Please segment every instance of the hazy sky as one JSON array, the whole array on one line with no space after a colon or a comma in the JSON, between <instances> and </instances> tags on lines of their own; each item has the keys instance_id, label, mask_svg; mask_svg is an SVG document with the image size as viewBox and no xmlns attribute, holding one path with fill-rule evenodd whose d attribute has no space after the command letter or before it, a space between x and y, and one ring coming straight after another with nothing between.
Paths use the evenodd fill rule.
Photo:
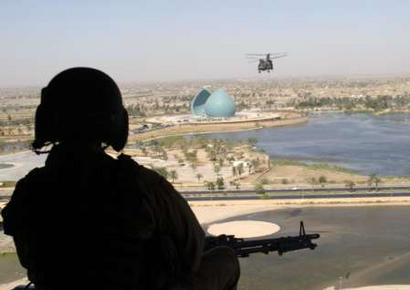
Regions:
<instances>
[{"instance_id":1,"label":"hazy sky","mask_svg":"<svg viewBox=\"0 0 410 290\"><path fill-rule=\"evenodd\" d=\"M410 74L410 0L368 1L360 0L274 1L222 1L154 1L115 1L17 0L0 0L0 86L45 85L53 75L65 68L73 66L93 66L104 70L120 82L137 81L213 78L259 77L254 64L249 64L244 55L248 53L287 51L290 56L278 60L272 77L295 76L376 74Z\"/></svg>"}]
</instances>

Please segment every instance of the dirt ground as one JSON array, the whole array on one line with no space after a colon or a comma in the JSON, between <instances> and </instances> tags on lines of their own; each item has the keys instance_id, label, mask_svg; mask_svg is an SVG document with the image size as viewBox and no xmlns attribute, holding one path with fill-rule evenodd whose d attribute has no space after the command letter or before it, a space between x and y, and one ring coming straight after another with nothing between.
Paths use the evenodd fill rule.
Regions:
<instances>
[{"instance_id":1,"label":"dirt ground","mask_svg":"<svg viewBox=\"0 0 410 290\"><path fill-rule=\"evenodd\" d=\"M243 182L253 184L265 179L272 185L303 186L312 186L309 180L313 178L317 179L323 175L326 179L324 186L333 186L340 185L344 186L347 180L349 180L354 182L356 186L367 186L367 183L369 176L335 170L317 169L309 168L308 166L290 165L282 165L278 166L274 166L266 173L259 175L251 175L244 178ZM398 186L403 185L408 185L410 181L408 178L396 177L386 178L380 177L382 181L380 185L385 186L390 184ZM286 180L287 184L283 184L284 180ZM318 183L315 187L321 187Z\"/></svg>"}]
</instances>

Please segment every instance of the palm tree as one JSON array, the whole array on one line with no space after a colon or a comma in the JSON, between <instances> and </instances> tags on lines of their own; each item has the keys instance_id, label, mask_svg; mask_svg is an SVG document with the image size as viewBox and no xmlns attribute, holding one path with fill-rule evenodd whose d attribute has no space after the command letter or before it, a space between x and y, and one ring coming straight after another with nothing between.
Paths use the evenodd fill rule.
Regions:
<instances>
[{"instance_id":1,"label":"palm tree","mask_svg":"<svg viewBox=\"0 0 410 290\"><path fill-rule=\"evenodd\" d=\"M206 181L204 182L206 187L207 187L209 191L211 191L215 190L215 184L214 182L210 182Z\"/></svg>"},{"instance_id":2,"label":"palm tree","mask_svg":"<svg viewBox=\"0 0 410 290\"><path fill-rule=\"evenodd\" d=\"M375 188L374 188L377 192L378 188L378 185L382 182L381 178L379 178L375 173L371 173L373 174L370 174L367 182L370 188L374 183Z\"/></svg>"},{"instance_id":3,"label":"palm tree","mask_svg":"<svg viewBox=\"0 0 410 290\"><path fill-rule=\"evenodd\" d=\"M171 177L173 184L177 178L178 180L178 175L176 170L171 170L170 173L170 179Z\"/></svg>"},{"instance_id":4,"label":"palm tree","mask_svg":"<svg viewBox=\"0 0 410 290\"><path fill-rule=\"evenodd\" d=\"M252 166L253 166L255 171L257 171L260 165L260 159L258 158L254 159L251 161Z\"/></svg>"},{"instance_id":5,"label":"palm tree","mask_svg":"<svg viewBox=\"0 0 410 290\"><path fill-rule=\"evenodd\" d=\"M192 162L190 165L190 166L194 171L197 167L197 166L196 162Z\"/></svg>"},{"instance_id":6,"label":"palm tree","mask_svg":"<svg viewBox=\"0 0 410 290\"><path fill-rule=\"evenodd\" d=\"M238 167L233 166L232 169L232 176L235 177L238 175L237 168Z\"/></svg>"},{"instance_id":7,"label":"palm tree","mask_svg":"<svg viewBox=\"0 0 410 290\"><path fill-rule=\"evenodd\" d=\"M307 180L310 185L312 186L312 190L314 191L314 187L317 183L318 182L315 177L312 177Z\"/></svg>"},{"instance_id":8,"label":"palm tree","mask_svg":"<svg viewBox=\"0 0 410 290\"><path fill-rule=\"evenodd\" d=\"M240 177L243 172L244 172L243 163L240 163L237 167L237 172Z\"/></svg>"},{"instance_id":9,"label":"palm tree","mask_svg":"<svg viewBox=\"0 0 410 290\"><path fill-rule=\"evenodd\" d=\"M214 165L214 172L217 174L220 172L221 168L219 165Z\"/></svg>"},{"instance_id":10,"label":"palm tree","mask_svg":"<svg viewBox=\"0 0 410 290\"><path fill-rule=\"evenodd\" d=\"M196 176L197 180L198 178L198 182L199 184L200 180L203 176L201 173L197 173Z\"/></svg>"},{"instance_id":11,"label":"palm tree","mask_svg":"<svg viewBox=\"0 0 410 290\"><path fill-rule=\"evenodd\" d=\"M348 189L349 187L349 190L353 192L354 190L355 183L354 182L350 180L346 180L345 183L345 185Z\"/></svg>"},{"instance_id":12,"label":"palm tree","mask_svg":"<svg viewBox=\"0 0 410 290\"><path fill-rule=\"evenodd\" d=\"M374 182L376 191L378 191L378 186L381 182L382 184L382 182L381 178L380 178L376 176L374 179Z\"/></svg>"},{"instance_id":13,"label":"palm tree","mask_svg":"<svg viewBox=\"0 0 410 290\"><path fill-rule=\"evenodd\" d=\"M208 153L208 157L209 161L215 161L216 159L216 154L215 150L210 150Z\"/></svg>"},{"instance_id":14,"label":"palm tree","mask_svg":"<svg viewBox=\"0 0 410 290\"><path fill-rule=\"evenodd\" d=\"M259 182L260 183L257 183L254 187L254 189L258 192L256 193L263 194L265 193L264 189L264 185L263 184Z\"/></svg>"},{"instance_id":15,"label":"palm tree","mask_svg":"<svg viewBox=\"0 0 410 290\"><path fill-rule=\"evenodd\" d=\"M368 178L367 183L369 187L372 187L374 180L374 178L377 176L375 175L377 174L373 173L371 174L370 174Z\"/></svg>"},{"instance_id":16,"label":"palm tree","mask_svg":"<svg viewBox=\"0 0 410 290\"><path fill-rule=\"evenodd\" d=\"M327 178L326 177L322 175L322 176L319 177L318 181L321 186L324 187L325 183L327 182Z\"/></svg>"},{"instance_id":17,"label":"palm tree","mask_svg":"<svg viewBox=\"0 0 410 290\"><path fill-rule=\"evenodd\" d=\"M223 177L219 177L218 179L217 177L216 184L218 189L220 190L224 189L224 181Z\"/></svg>"},{"instance_id":18,"label":"palm tree","mask_svg":"<svg viewBox=\"0 0 410 290\"><path fill-rule=\"evenodd\" d=\"M248 163L248 174L251 174L252 168L253 167L252 163Z\"/></svg>"}]
</instances>

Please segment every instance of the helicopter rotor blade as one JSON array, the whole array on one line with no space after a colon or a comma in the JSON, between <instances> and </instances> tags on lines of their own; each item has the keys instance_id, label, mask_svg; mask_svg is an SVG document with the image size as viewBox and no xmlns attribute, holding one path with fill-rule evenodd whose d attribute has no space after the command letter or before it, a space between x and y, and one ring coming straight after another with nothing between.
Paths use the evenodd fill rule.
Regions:
<instances>
[{"instance_id":1,"label":"helicopter rotor blade","mask_svg":"<svg viewBox=\"0 0 410 290\"><path fill-rule=\"evenodd\" d=\"M288 55L287 52L277 52L275 53L257 54L246 54L246 58L265 58L269 55L271 59L275 59L287 56Z\"/></svg>"},{"instance_id":2,"label":"helicopter rotor blade","mask_svg":"<svg viewBox=\"0 0 410 290\"><path fill-rule=\"evenodd\" d=\"M246 54L247 57L262 57L266 56L266 54Z\"/></svg>"},{"instance_id":3,"label":"helicopter rotor blade","mask_svg":"<svg viewBox=\"0 0 410 290\"><path fill-rule=\"evenodd\" d=\"M279 55L287 55L287 52L273 52L275 53L270 52L269 54L272 56Z\"/></svg>"},{"instance_id":4,"label":"helicopter rotor blade","mask_svg":"<svg viewBox=\"0 0 410 290\"><path fill-rule=\"evenodd\" d=\"M259 59L262 57L256 56L248 56L245 58L250 59Z\"/></svg>"},{"instance_id":5,"label":"helicopter rotor blade","mask_svg":"<svg viewBox=\"0 0 410 290\"><path fill-rule=\"evenodd\" d=\"M287 56L287 53L282 53L284 54L270 55L271 60L272 59L275 59L285 57Z\"/></svg>"}]
</instances>

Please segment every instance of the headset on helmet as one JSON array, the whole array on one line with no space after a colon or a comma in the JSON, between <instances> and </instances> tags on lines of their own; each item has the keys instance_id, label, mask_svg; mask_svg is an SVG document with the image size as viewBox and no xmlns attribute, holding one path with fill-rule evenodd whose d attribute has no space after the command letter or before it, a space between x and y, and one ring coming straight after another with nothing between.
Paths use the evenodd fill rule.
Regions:
<instances>
[{"instance_id":1,"label":"headset on helmet","mask_svg":"<svg viewBox=\"0 0 410 290\"><path fill-rule=\"evenodd\" d=\"M121 94L117 84L106 74L93 68L78 67L68 69L56 75L41 92L41 102L36 111L35 120L35 137L32 147L38 153L41 148L50 144L55 144L61 142L71 143L78 142L100 142L110 146L117 151L123 149L127 141L128 133L128 114L123 106Z\"/></svg>"}]
</instances>

